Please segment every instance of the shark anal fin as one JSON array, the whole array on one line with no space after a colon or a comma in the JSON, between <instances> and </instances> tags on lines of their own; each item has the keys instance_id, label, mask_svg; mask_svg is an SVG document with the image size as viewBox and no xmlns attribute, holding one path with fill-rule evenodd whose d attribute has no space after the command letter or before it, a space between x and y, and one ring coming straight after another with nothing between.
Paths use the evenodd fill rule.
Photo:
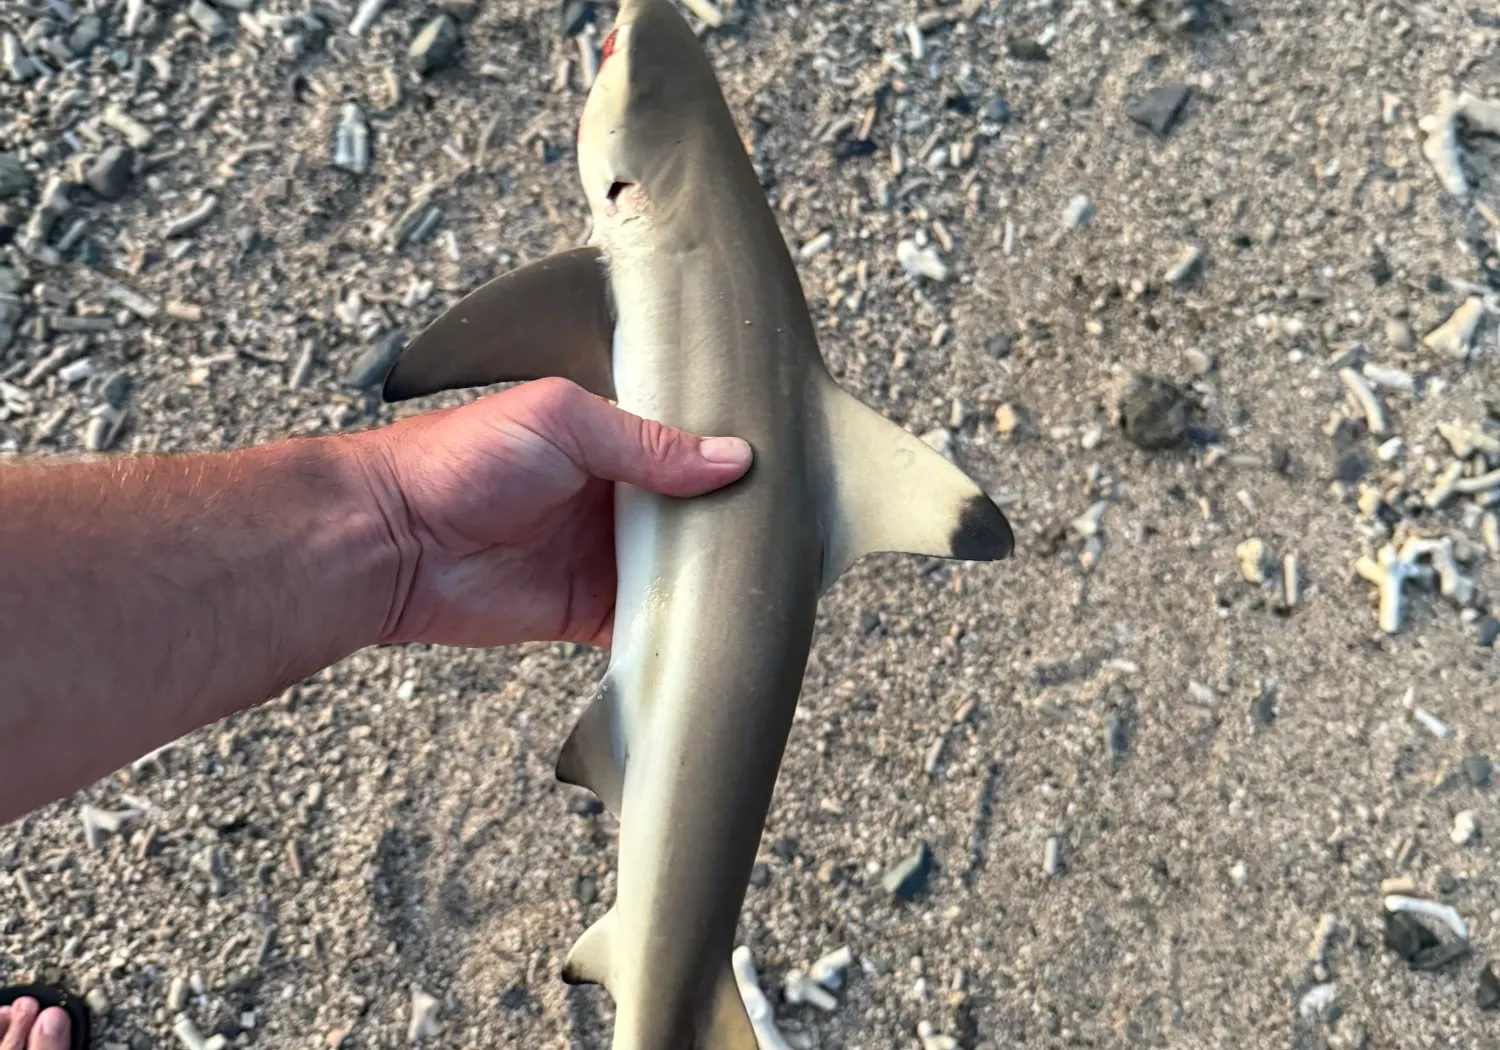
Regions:
<instances>
[{"instance_id":1,"label":"shark anal fin","mask_svg":"<svg viewBox=\"0 0 1500 1050\"><path fill-rule=\"evenodd\" d=\"M712 1001L694 1039L693 1050L758 1050L758 1042L745 1003L730 965L726 964L714 988Z\"/></svg>"},{"instance_id":2,"label":"shark anal fin","mask_svg":"<svg viewBox=\"0 0 1500 1050\"><path fill-rule=\"evenodd\" d=\"M595 794L615 817L620 816L625 770L625 748L613 681L606 676L599 692L579 719L561 749L556 763L555 776L561 782L586 788Z\"/></svg>"},{"instance_id":3,"label":"shark anal fin","mask_svg":"<svg viewBox=\"0 0 1500 1050\"><path fill-rule=\"evenodd\" d=\"M971 478L931 447L870 408L829 380L824 388L823 403L826 432L822 468L826 473L829 498L823 510L826 550L822 585L825 589L863 555L885 551L976 561L1000 560L1012 554L1014 535L1005 515Z\"/></svg>"},{"instance_id":4,"label":"shark anal fin","mask_svg":"<svg viewBox=\"0 0 1500 1050\"><path fill-rule=\"evenodd\" d=\"M609 989L616 912L612 907L598 920L586 929L569 951L562 969L562 979L569 984L597 984Z\"/></svg>"},{"instance_id":5,"label":"shark anal fin","mask_svg":"<svg viewBox=\"0 0 1500 1050\"><path fill-rule=\"evenodd\" d=\"M406 346L384 380L383 399L392 403L447 390L550 377L564 377L600 396L614 398L612 359L613 325L606 260L600 248L589 246L560 252L506 273L485 284L448 309Z\"/></svg>"}]
</instances>

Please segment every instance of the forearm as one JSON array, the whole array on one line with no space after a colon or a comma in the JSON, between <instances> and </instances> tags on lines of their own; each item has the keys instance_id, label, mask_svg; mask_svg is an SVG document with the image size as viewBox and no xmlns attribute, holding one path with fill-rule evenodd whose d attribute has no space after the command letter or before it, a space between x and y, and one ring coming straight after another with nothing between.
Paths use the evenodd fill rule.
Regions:
<instances>
[{"instance_id":1,"label":"forearm","mask_svg":"<svg viewBox=\"0 0 1500 1050\"><path fill-rule=\"evenodd\" d=\"M0 467L0 823L69 792L196 728L258 702L385 635L397 612L403 589L399 552L372 464L372 434L282 443L218 455Z\"/></svg>"}]
</instances>

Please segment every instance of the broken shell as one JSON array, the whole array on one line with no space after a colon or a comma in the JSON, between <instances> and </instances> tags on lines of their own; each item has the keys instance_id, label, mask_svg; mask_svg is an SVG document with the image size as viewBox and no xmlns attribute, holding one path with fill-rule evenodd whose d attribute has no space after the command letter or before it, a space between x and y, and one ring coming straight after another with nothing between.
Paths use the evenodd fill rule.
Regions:
<instances>
[{"instance_id":1,"label":"broken shell","mask_svg":"<svg viewBox=\"0 0 1500 1050\"><path fill-rule=\"evenodd\" d=\"M1403 912L1439 921L1446 925L1461 939L1468 940L1468 928L1465 921L1454 908L1448 905L1400 895L1387 895L1384 900L1386 911Z\"/></svg>"}]
</instances>

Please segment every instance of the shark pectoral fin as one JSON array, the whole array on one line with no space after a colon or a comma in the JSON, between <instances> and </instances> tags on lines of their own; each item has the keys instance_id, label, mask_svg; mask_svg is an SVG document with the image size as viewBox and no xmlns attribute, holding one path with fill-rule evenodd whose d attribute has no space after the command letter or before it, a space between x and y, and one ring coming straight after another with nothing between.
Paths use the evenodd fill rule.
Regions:
<instances>
[{"instance_id":1,"label":"shark pectoral fin","mask_svg":"<svg viewBox=\"0 0 1500 1050\"><path fill-rule=\"evenodd\" d=\"M620 816L625 770L625 750L620 730L615 688L611 679L606 677L598 694L579 719L561 749L555 768L555 776L560 782L583 787L594 793L614 816Z\"/></svg>"},{"instance_id":2,"label":"shark pectoral fin","mask_svg":"<svg viewBox=\"0 0 1500 1050\"><path fill-rule=\"evenodd\" d=\"M860 557L875 552L896 552L975 561L1001 560L1011 554L1014 544L1012 529L1004 514L974 481L941 454L829 381L823 399L827 433L824 472L829 493L824 504L825 561L822 584L825 590Z\"/></svg>"},{"instance_id":3,"label":"shark pectoral fin","mask_svg":"<svg viewBox=\"0 0 1500 1050\"><path fill-rule=\"evenodd\" d=\"M612 361L613 317L605 256L599 248L591 246L564 251L503 274L474 291L437 318L404 349L384 380L383 397L387 403L447 390L550 377L564 377L600 396L614 398Z\"/></svg>"},{"instance_id":4,"label":"shark pectoral fin","mask_svg":"<svg viewBox=\"0 0 1500 1050\"><path fill-rule=\"evenodd\" d=\"M586 929L569 952L562 970L562 979L569 984L599 984L609 990L616 910L612 907L597 921Z\"/></svg>"},{"instance_id":5,"label":"shark pectoral fin","mask_svg":"<svg viewBox=\"0 0 1500 1050\"><path fill-rule=\"evenodd\" d=\"M715 987L713 1000L693 1044L693 1050L758 1050L758 1044L752 1024L731 967L726 965Z\"/></svg>"}]
</instances>

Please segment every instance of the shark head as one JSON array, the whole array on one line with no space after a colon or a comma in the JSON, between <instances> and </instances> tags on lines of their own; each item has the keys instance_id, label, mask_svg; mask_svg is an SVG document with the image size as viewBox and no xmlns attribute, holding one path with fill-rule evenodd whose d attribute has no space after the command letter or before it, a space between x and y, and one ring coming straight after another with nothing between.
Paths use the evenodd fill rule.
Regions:
<instances>
[{"instance_id":1,"label":"shark head","mask_svg":"<svg viewBox=\"0 0 1500 1050\"><path fill-rule=\"evenodd\" d=\"M581 183L593 217L597 240L616 241L623 227L643 219L649 224L671 201L681 199L678 191L702 169L701 160L727 135L744 156L708 57L671 0L625 0L602 46L599 68L582 113L578 136L578 160Z\"/></svg>"}]
</instances>

